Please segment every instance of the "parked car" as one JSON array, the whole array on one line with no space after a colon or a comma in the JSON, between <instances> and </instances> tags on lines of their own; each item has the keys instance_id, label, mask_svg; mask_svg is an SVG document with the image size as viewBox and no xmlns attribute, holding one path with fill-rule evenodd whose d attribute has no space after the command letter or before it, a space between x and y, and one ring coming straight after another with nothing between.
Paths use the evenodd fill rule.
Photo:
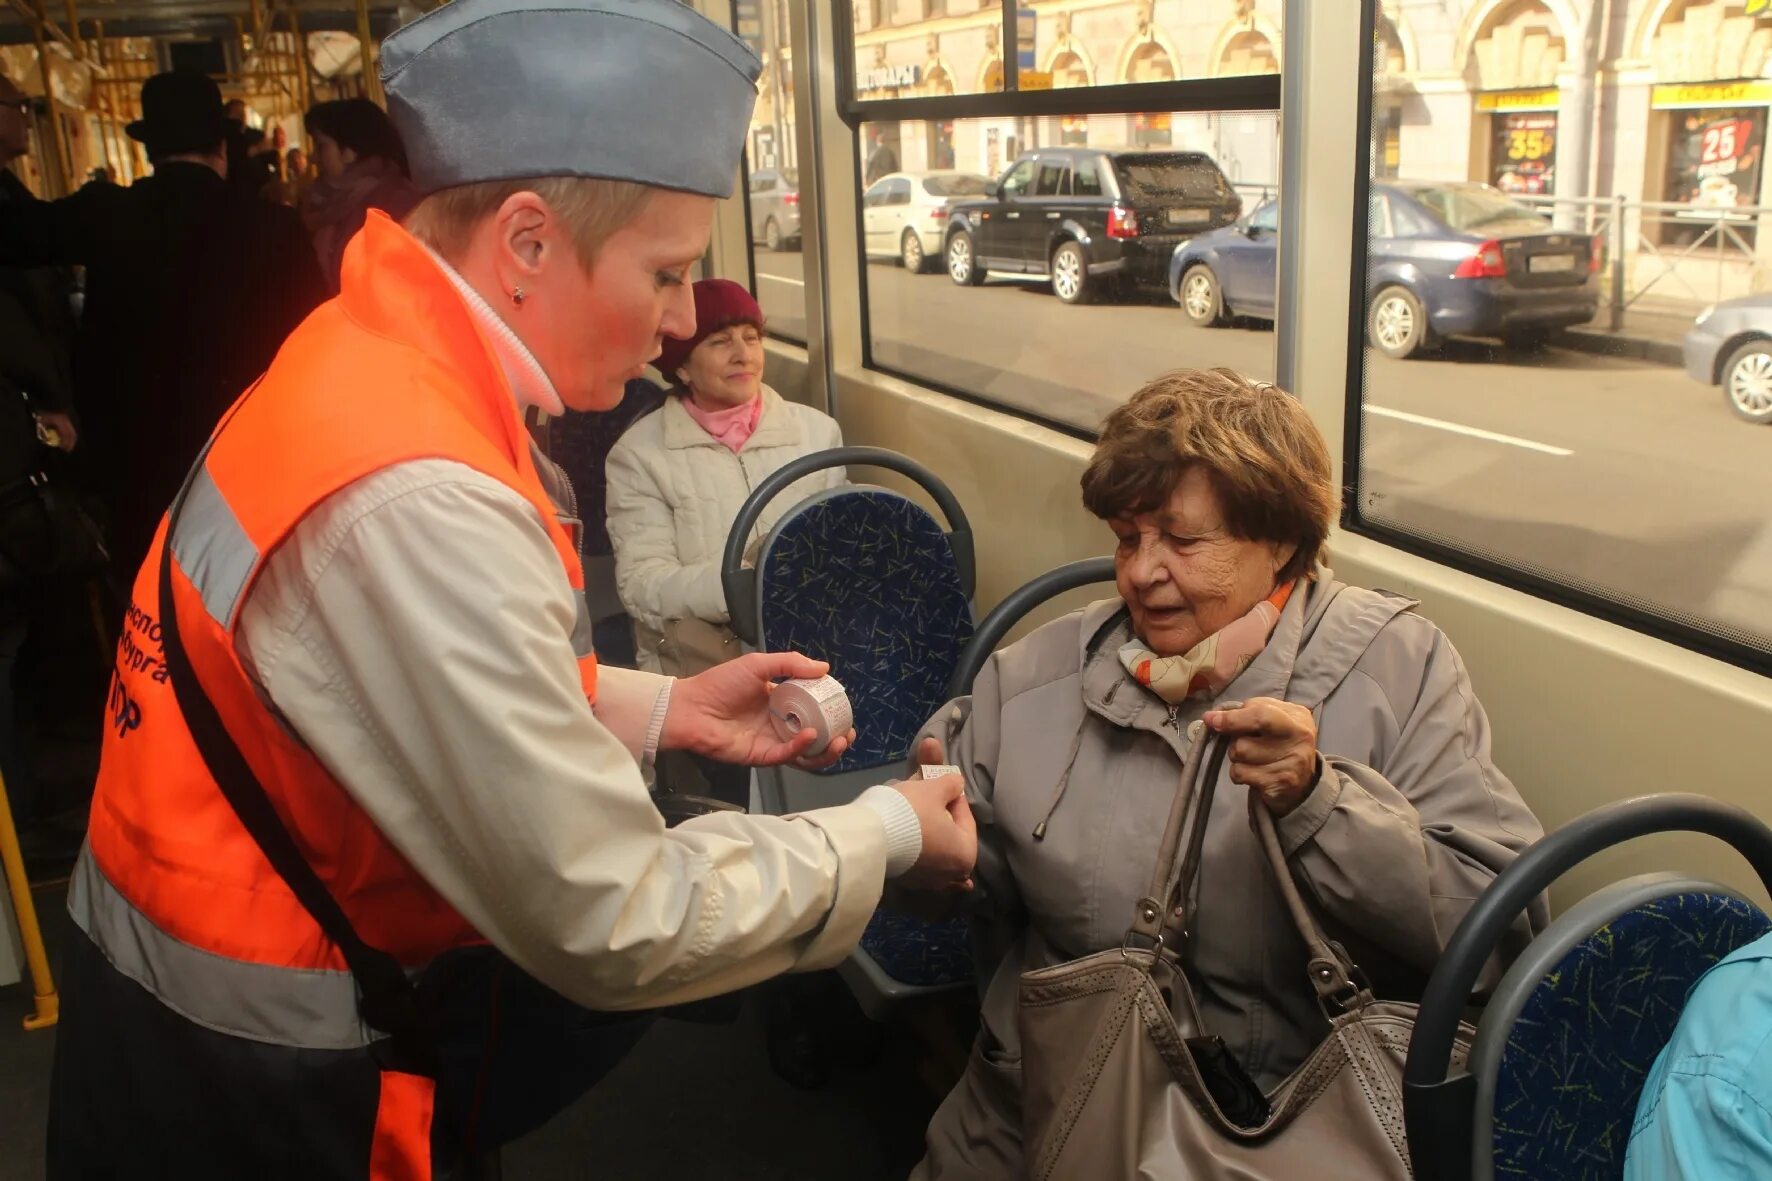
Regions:
<instances>
[{"instance_id":1,"label":"parked car","mask_svg":"<svg viewBox=\"0 0 1772 1181\"><path fill-rule=\"evenodd\" d=\"M1689 377L1709 385L1720 386L1731 409L1741 418L1760 424L1772 423L1772 293L1751 295L1723 301L1701 312L1683 341L1684 366Z\"/></svg>"},{"instance_id":2,"label":"parked car","mask_svg":"<svg viewBox=\"0 0 1772 1181\"><path fill-rule=\"evenodd\" d=\"M991 193L994 184L988 177L956 171L937 171L924 174L893 173L881 178L864 192L863 205L865 248L868 258L899 258L907 270L917 274L927 269L931 260L941 259L944 233L950 219L950 207L956 199L982 197Z\"/></svg>"},{"instance_id":3,"label":"parked car","mask_svg":"<svg viewBox=\"0 0 1772 1181\"><path fill-rule=\"evenodd\" d=\"M983 199L955 202L944 242L944 255L951 280L962 286L981 285L989 272L1050 276L1054 292L1064 303L1081 303L1127 282L1161 284L1174 247L1191 235L1232 223L1241 211L1241 200L1212 158L1199 152L1123 152L1057 147L1022 155Z\"/></svg>"},{"instance_id":4,"label":"parked car","mask_svg":"<svg viewBox=\"0 0 1772 1181\"><path fill-rule=\"evenodd\" d=\"M1538 347L1554 330L1591 321L1598 310L1602 242L1597 236L1556 230L1545 216L1481 182L1396 182L1374 185L1369 203L1368 340L1381 352L1400 359L1434 347L1446 336L1500 337L1514 347ZM1270 318L1275 314L1279 203L1270 200L1230 227L1202 235L1176 248L1169 269L1170 292L1195 324L1212 327L1235 315Z\"/></svg>"},{"instance_id":5,"label":"parked car","mask_svg":"<svg viewBox=\"0 0 1772 1181\"><path fill-rule=\"evenodd\" d=\"M766 169L751 173L749 193L751 236L753 242L761 242L772 251L799 248L801 233L797 171L792 169Z\"/></svg>"}]
</instances>

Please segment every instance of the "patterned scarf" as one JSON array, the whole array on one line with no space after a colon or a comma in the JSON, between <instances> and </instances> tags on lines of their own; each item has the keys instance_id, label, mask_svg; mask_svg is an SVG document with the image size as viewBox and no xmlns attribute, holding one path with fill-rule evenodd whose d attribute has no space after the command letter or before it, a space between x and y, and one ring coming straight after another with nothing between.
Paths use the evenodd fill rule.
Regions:
<instances>
[{"instance_id":1,"label":"patterned scarf","mask_svg":"<svg viewBox=\"0 0 1772 1181\"><path fill-rule=\"evenodd\" d=\"M1160 658L1135 640L1119 649L1119 659L1136 680L1173 706L1195 696L1214 696L1223 690L1263 651L1296 584L1289 581L1243 616L1200 642L1184 655Z\"/></svg>"}]
</instances>

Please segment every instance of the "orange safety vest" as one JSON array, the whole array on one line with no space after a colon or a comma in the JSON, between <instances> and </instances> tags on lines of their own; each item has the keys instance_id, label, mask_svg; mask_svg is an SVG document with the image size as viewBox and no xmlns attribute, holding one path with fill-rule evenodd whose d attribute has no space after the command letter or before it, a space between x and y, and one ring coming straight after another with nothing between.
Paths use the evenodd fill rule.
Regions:
<instances>
[{"instance_id":1,"label":"orange safety vest","mask_svg":"<svg viewBox=\"0 0 1772 1181\"><path fill-rule=\"evenodd\" d=\"M193 471L171 539L165 520L136 582L119 647L87 848L76 871L69 907L108 965L192 1026L192 1040L208 1046L217 1034L252 1044L238 1064L242 1087L263 1074L266 1052L327 1056L360 1085L365 1062L386 1060L356 1011L357 989L339 951L271 866L211 777L171 688L161 645L163 612L173 611L196 679L305 857L363 939L411 971L482 938L416 871L269 705L236 653L239 612L266 560L315 507L353 482L392 465L431 457L461 462L510 487L535 506L581 604L572 637L587 697L594 698L596 672L574 523L551 501L500 363L461 296L424 246L376 212L346 253L340 297L322 306L292 335L260 383L234 406ZM354 1176L403 1181L430 1177L433 1079L377 1065L373 1111L360 1098L342 1119L373 1121L359 1171L334 1173L332 1160L301 1167L284 1158L268 1173L236 1158L223 1170L231 1175ZM68 999L64 1027L120 1020L115 1013L83 1011L76 994ZM162 547L171 544L172 603L159 600ZM100 1069L62 1054L57 1073ZM128 1055L131 1030L117 1028L112 1053ZM228 1086L227 1053L215 1076L200 1086ZM283 1094L293 1104L309 1099L300 1080ZM362 1147L360 1127L343 1140ZM299 1139L325 1141L306 1128Z\"/></svg>"}]
</instances>

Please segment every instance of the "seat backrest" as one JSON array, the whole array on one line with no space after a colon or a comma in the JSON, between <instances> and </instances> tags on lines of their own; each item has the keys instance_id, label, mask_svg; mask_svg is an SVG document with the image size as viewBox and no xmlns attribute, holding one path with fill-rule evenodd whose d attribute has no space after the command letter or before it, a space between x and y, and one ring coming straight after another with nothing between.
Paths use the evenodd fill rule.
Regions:
<instances>
[{"instance_id":1,"label":"seat backrest","mask_svg":"<svg viewBox=\"0 0 1772 1181\"><path fill-rule=\"evenodd\" d=\"M946 700L949 680L973 629L972 614L954 551L937 520L917 504L896 492L867 485L852 485L815 494L779 519L759 553L757 631L764 651L797 651L828 662L850 696L858 733L856 743L828 773L880 766L904 759L918 730Z\"/></svg>"},{"instance_id":2,"label":"seat backrest","mask_svg":"<svg viewBox=\"0 0 1772 1181\"><path fill-rule=\"evenodd\" d=\"M659 408L669 394L646 378L634 378L626 383L622 401L611 410L595 412L570 411L549 419L546 429L546 452L567 473L578 499L579 512L584 528L582 555L589 558L613 554L606 523L606 460L614 445L634 422Z\"/></svg>"},{"instance_id":3,"label":"seat backrest","mask_svg":"<svg viewBox=\"0 0 1772 1181\"><path fill-rule=\"evenodd\" d=\"M1472 1178L1519 1177L1560 1181L1616 1181L1620 1174L1644 1078L1671 1036L1690 989L1714 963L1772 928L1772 922L1758 907L1725 887L1675 874L1648 874L1619 882L1589 897L1556 919L1514 962L1484 1012L1468 1065L1478 1088L1472 1143Z\"/></svg>"}]
</instances>

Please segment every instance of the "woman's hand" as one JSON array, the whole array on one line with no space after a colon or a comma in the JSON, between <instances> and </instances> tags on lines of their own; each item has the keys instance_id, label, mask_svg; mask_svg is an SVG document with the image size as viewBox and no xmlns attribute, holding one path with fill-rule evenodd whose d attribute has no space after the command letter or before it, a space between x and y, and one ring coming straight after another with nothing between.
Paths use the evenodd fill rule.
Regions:
<instances>
[{"instance_id":1,"label":"woman's hand","mask_svg":"<svg viewBox=\"0 0 1772 1181\"><path fill-rule=\"evenodd\" d=\"M1210 711L1204 715L1205 726L1232 740L1228 750L1232 781L1256 790L1264 804L1275 817L1283 817L1301 805L1315 787L1321 773L1316 724L1311 712L1302 706L1270 698L1254 698L1232 709Z\"/></svg>"},{"instance_id":2,"label":"woman's hand","mask_svg":"<svg viewBox=\"0 0 1772 1181\"><path fill-rule=\"evenodd\" d=\"M792 653L748 653L693 677L680 679L674 687L660 742L660 748L686 750L717 761L746 766L769 766L790 762L812 771L836 762L854 739L854 730L835 738L817 758L800 757L816 739L816 732L809 727L786 743L777 736L768 708L769 694L777 681L794 678L816 678L827 674L830 665Z\"/></svg>"}]
</instances>

